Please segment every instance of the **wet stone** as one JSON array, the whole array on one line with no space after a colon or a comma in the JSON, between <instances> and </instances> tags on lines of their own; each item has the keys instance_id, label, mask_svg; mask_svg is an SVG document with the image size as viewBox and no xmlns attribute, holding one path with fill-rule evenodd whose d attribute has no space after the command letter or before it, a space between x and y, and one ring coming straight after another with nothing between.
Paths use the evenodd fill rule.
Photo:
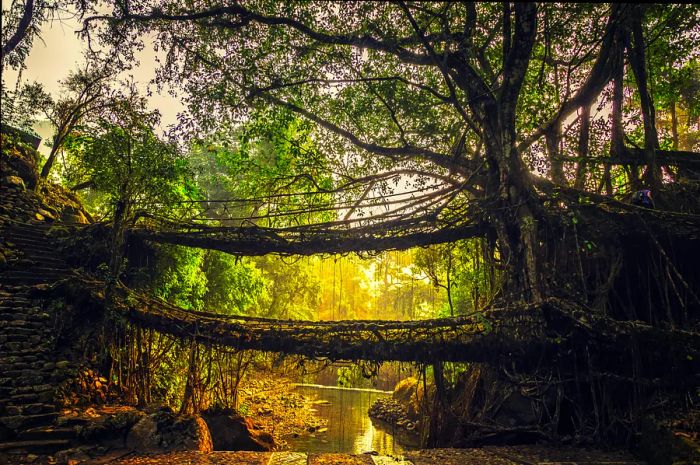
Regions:
<instances>
[{"instance_id":1,"label":"wet stone","mask_svg":"<svg viewBox=\"0 0 700 465\"><path fill-rule=\"evenodd\" d=\"M513 461L482 449L434 449L428 450L410 451L406 457L416 465L431 465L439 463L448 465L514 465Z\"/></svg>"},{"instance_id":2,"label":"wet stone","mask_svg":"<svg viewBox=\"0 0 700 465\"><path fill-rule=\"evenodd\" d=\"M23 407L23 412L26 414L37 414L51 412L56 410L52 405L37 403L39 404L30 404Z\"/></svg>"},{"instance_id":3,"label":"wet stone","mask_svg":"<svg viewBox=\"0 0 700 465\"><path fill-rule=\"evenodd\" d=\"M11 366L16 370L20 370L27 369L31 368L31 365L26 363L15 363Z\"/></svg>"},{"instance_id":4,"label":"wet stone","mask_svg":"<svg viewBox=\"0 0 700 465\"><path fill-rule=\"evenodd\" d=\"M309 454L308 465L374 465L371 455L357 455L333 453L326 453L324 454Z\"/></svg>"},{"instance_id":5,"label":"wet stone","mask_svg":"<svg viewBox=\"0 0 700 465\"><path fill-rule=\"evenodd\" d=\"M406 459L402 457L384 456L372 456L375 465L414 465L413 463Z\"/></svg>"},{"instance_id":6,"label":"wet stone","mask_svg":"<svg viewBox=\"0 0 700 465\"><path fill-rule=\"evenodd\" d=\"M268 465L307 465L307 461L308 459L307 454L298 452L274 452L270 458Z\"/></svg>"},{"instance_id":7,"label":"wet stone","mask_svg":"<svg viewBox=\"0 0 700 465\"><path fill-rule=\"evenodd\" d=\"M26 376L17 378L14 384L18 386L35 386L41 383L45 379L41 376Z\"/></svg>"},{"instance_id":8,"label":"wet stone","mask_svg":"<svg viewBox=\"0 0 700 465\"><path fill-rule=\"evenodd\" d=\"M49 391L53 390L53 386L50 384L41 384L33 386L32 390L35 392L42 392Z\"/></svg>"},{"instance_id":9,"label":"wet stone","mask_svg":"<svg viewBox=\"0 0 700 465\"><path fill-rule=\"evenodd\" d=\"M11 416L15 416L23 414L22 413L22 408L18 406L14 406L12 405L10 406L6 406L5 409L5 415Z\"/></svg>"}]
</instances>

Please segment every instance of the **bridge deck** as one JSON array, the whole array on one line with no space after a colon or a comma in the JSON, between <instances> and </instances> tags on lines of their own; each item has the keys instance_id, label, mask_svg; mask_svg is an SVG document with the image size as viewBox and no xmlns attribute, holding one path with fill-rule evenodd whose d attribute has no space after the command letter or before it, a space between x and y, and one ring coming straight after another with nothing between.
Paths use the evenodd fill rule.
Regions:
<instances>
[{"instance_id":1,"label":"bridge deck","mask_svg":"<svg viewBox=\"0 0 700 465\"><path fill-rule=\"evenodd\" d=\"M554 298L546 299L539 303L492 309L479 314L450 318L413 321L319 321L277 320L191 311L120 287L115 290L114 303L134 324L205 344L242 350L256 350L300 355L308 358L337 360L400 361L432 363L438 361L464 361L498 363L506 359L515 361L522 366L558 363L559 357L586 345L610 359L625 356L634 346L651 360L661 352L673 351L693 363L700 359L700 333L655 328L637 321L620 321L595 315L572 303ZM88 289L94 298L104 300L104 283L78 278L78 288Z\"/></svg>"}]
</instances>

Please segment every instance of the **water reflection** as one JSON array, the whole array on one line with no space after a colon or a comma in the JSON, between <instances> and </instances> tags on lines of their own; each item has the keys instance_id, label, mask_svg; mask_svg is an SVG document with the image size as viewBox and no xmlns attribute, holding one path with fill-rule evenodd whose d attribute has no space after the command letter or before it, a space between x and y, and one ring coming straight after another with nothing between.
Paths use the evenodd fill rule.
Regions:
<instances>
[{"instance_id":1,"label":"water reflection","mask_svg":"<svg viewBox=\"0 0 700 465\"><path fill-rule=\"evenodd\" d=\"M302 394L318 401L328 401L316 405L318 416L327 420L328 424L328 430L313 437L289 439L290 450L308 452L332 452L360 454L366 452L375 451L383 455L402 455L407 448L412 448L403 437L401 443L396 440L396 436L393 432L372 423L367 413L370 406L377 398L391 395L385 391L355 390L302 385L295 389Z\"/></svg>"}]
</instances>

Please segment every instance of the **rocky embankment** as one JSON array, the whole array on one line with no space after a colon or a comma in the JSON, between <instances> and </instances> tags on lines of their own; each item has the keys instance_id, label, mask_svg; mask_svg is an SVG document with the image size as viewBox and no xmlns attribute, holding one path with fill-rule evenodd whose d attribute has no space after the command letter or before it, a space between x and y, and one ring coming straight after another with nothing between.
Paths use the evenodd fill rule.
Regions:
<instances>
[{"instance_id":1,"label":"rocky embankment","mask_svg":"<svg viewBox=\"0 0 700 465\"><path fill-rule=\"evenodd\" d=\"M410 418L407 414L406 406L392 398L380 398L375 401L369 409L368 413L371 418L380 420L388 424L405 430L408 432L415 432L419 431L419 421Z\"/></svg>"},{"instance_id":2,"label":"rocky embankment","mask_svg":"<svg viewBox=\"0 0 700 465\"><path fill-rule=\"evenodd\" d=\"M368 413L371 418L379 420L392 426L401 429L410 434L418 434L421 429L419 410L419 406L422 398L422 389L415 378L408 378L398 382L391 397L381 398L376 400L369 409Z\"/></svg>"}]
</instances>

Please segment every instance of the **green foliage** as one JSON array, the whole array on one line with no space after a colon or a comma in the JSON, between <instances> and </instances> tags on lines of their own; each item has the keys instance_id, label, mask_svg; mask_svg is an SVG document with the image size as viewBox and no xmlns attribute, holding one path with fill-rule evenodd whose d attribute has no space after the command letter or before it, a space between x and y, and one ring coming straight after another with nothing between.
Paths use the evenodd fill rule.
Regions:
<instances>
[{"instance_id":1,"label":"green foliage","mask_svg":"<svg viewBox=\"0 0 700 465\"><path fill-rule=\"evenodd\" d=\"M158 245L157 263L152 270L152 280L149 286L157 296L184 308L200 310L203 308L204 298L208 291L207 286L207 276L201 272L205 254L202 250L170 245Z\"/></svg>"},{"instance_id":2,"label":"green foliage","mask_svg":"<svg viewBox=\"0 0 700 465\"><path fill-rule=\"evenodd\" d=\"M125 202L129 207L152 213L167 214L178 208L179 201L188 199L196 195L196 189L188 179L189 171L188 164L174 143L164 141L156 135L154 128L159 119L158 113L146 111L145 100L137 95L133 95L128 99L114 101L108 111L80 133L70 136L65 146L71 154L74 164L67 178L74 183L88 179L93 183L95 190L104 194L107 204L101 207L108 210L118 202Z\"/></svg>"},{"instance_id":3,"label":"green foliage","mask_svg":"<svg viewBox=\"0 0 700 465\"><path fill-rule=\"evenodd\" d=\"M474 239L416 249L413 256L413 266L415 273L425 275L435 287L442 289L449 294L446 304L436 316L446 316L470 313L478 310L487 304L492 297L493 290L489 282L491 270L490 266L484 262L483 239Z\"/></svg>"},{"instance_id":4,"label":"green foliage","mask_svg":"<svg viewBox=\"0 0 700 465\"><path fill-rule=\"evenodd\" d=\"M372 387L371 379L367 376L366 377L361 365L357 364L352 364L354 365L339 367L337 370L337 384L339 387L354 388L367 388Z\"/></svg>"},{"instance_id":5,"label":"green foliage","mask_svg":"<svg viewBox=\"0 0 700 465\"><path fill-rule=\"evenodd\" d=\"M43 85L37 82L24 84L16 91L12 91L6 88L6 85L3 79L1 91L2 105L0 105L0 117L3 123L22 130L35 134L32 127L37 121L40 108L44 108L52 104L52 100L49 94L44 90Z\"/></svg>"},{"instance_id":6,"label":"green foliage","mask_svg":"<svg viewBox=\"0 0 700 465\"><path fill-rule=\"evenodd\" d=\"M312 138L312 125L288 111L263 109L254 113L249 122L228 133L223 130L205 139L195 142L190 149L189 158L196 172L196 180L210 199L253 199L245 203L209 205L210 216L222 219L234 217L259 217L255 222L267 226L279 226L335 219L327 213L314 213L296 214L330 202L331 196L322 192L332 189L334 183L328 173L325 157L320 154ZM321 192L313 195L303 195L312 192Z\"/></svg>"},{"instance_id":7,"label":"green foliage","mask_svg":"<svg viewBox=\"0 0 700 465\"><path fill-rule=\"evenodd\" d=\"M208 284L206 293L204 297L204 307L209 311L220 313L237 315L254 313L265 290L269 285L263 276L262 271L249 261L240 259L224 253L215 251L207 251L201 269L206 277Z\"/></svg>"},{"instance_id":8,"label":"green foliage","mask_svg":"<svg viewBox=\"0 0 700 465\"><path fill-rule=\"evenodd\" d=\"M265 291L259 298L256 312L258 316L287 319L316 319L318 307L320 288L319 279L307 260L302 259L286 263L278 257L265 256L254 259L255 266L259 269L262 277L265 281Z\"/></svg>"}]
</instances>

